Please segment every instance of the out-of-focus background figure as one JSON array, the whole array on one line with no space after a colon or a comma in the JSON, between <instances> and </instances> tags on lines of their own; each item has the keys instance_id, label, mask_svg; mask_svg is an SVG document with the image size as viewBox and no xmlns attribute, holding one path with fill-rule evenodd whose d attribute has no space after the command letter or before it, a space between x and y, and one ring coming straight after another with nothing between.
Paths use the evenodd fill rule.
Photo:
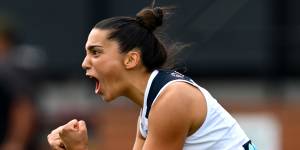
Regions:
<instances>
[{"instance_id":1,"label":"out-of-focus background figure","mask_svg":"<svg viewBox=\"0 0 300 150\"><path fill-rule=\"evenodd\" d=\"M33 93L33 89L34 85L30 81L28 74L25 73L26 67L19 67L24 64L19 64L15 61L17 57L16 52L21 52L19 40L17 36L17 32L13 24L9 22L7 18L0 16L0 121L1 119L0 128L0 150L19 150L34 149L33 141L35 133L36 125L36 109L34 105Z\"/></svg>"},{"instance_id":2,"label":"out-of-focus background figure","mask_svg":"<svg viewBox=\"0 0 300 150\"><path fill-rule=\"evenodd\" d=\"M214 95L224 107L232 113L259 149L272 150L297 150L298 139L294 136L300 134L300 48L300 36L299 1L269 0L175 0L170 1L158 0L157 5L177 6L174 14L170 14L169 21L171 25L161 29L166 31L169 35L160 35L190 45L177 55L179 67L187 68L185 74L191 77ZM20 121L23 129L16 132L17 127L12 123L5 129L1 127L1 137L3 131L8 135L24 132L23 142L31 141L36 148L45 150L50 149L47 143L47 134L56 127L74 118L86 120L89 129L90 145L91 149L103 149L107 150L122 149L131 149L135 137L136 121L139 111L136 106L122 97L114 103L107 104L98 99L93 92L94 85L85 76L81 66L85 53L84 46L89 31L96 22L105 18L122 15L134 15L143 7L152 2L148 0L67 0L63 1L57 0L46 1L32 0L21 1L17 0L0 0L0 14L4 14L13 21L20 39L24 41L12 49L3 51L0 43L0 62L9 59L0 71L4 79L0 85L1 89L6 89L3 93L9 98L8 84L14 88L24 88L25 90L11 90L20 95L27 95L23 100L11 100L5 101L1 95L0 115L13 123L13 113L16 121ZM8 139L15 136L5 136L0 143L10 143ZM8 103L21 108L8 110ZM19 71L15 75L6 70ZM1 125L10 122L1 120ZM7 78L17 78L12 81Z\"/></svg>"}]
</instances>

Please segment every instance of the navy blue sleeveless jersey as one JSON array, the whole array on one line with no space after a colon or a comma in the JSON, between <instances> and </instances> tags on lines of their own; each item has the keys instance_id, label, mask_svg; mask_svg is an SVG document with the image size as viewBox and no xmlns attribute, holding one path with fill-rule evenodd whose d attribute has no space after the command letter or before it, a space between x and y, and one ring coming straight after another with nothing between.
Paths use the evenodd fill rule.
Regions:
<instances>
[{"instance_id":1,"label":"navy blue sleeveless jersey","mask_svg":"<svg viewBox=\"0 0 300 150\"><path fill-rule=\"evenodd\" d=\"M147 106L146 117L147 119L153 102L156 97L161 89L168 83L171 81L180 79L181 80L185 80L189 82L194 83L194 81L190 78L181 74L181 73L175 71L165 70L159 70L159 72L157 76L156 76L152 82L149 92L147 100Z\"/></svg>"},{"instance_id":2,"label":"navy blue sleeveless jersey","mask_svg":"<svg viewBox=\"0 0 300 150\"><path fill-rule=\"evenodd\" d=\"M178 72L170 70L154 70L151 74L148 81L145 92L144 97L144 101L143 108L141 109L139 126L141 135L145 138L147 138L148 132L148 119L151 108L162 91L170 84L174 82L184 82L188 84L192 85L198 89L204 96L205 100L207 104L207 114L204 122L200 128L194 133L186 138L183 150L197 150L201 149L210 150L255 150L255 148L249 139L233 117L212 97L208 91L198 85L190 78Z\"/></svg>"}]
</instances>

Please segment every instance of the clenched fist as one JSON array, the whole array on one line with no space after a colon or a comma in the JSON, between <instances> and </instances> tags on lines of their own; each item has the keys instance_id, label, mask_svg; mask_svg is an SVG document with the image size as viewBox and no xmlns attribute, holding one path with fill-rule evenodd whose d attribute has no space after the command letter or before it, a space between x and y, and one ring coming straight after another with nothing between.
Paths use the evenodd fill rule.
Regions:
<instances>
[{"instance_id":1,"label":"clenched fist","mask_svg":"<svg viewBox=\"0 0 300 150\"><path fill-rule=\"evenodd\" d=\"M64 125L59 127L51 132L48 136L48 141L50 145L53 150L88 150L88 138L86 125L84 121L81 121L83 120L78 121L75 119L71 120L71 121Z\"/></svg>"}]
</instances>

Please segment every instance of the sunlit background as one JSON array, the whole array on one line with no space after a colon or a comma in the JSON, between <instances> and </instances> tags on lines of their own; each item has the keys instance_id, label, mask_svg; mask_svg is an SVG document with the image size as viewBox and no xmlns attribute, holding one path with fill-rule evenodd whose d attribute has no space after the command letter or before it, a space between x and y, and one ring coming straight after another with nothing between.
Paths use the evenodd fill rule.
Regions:
<instances>
[{"instance_id":1,"label":"sunlit background","mask_svg":"<svg viewBox=\"0 0 300 150\"><path fill-rule=\"evenodd\" d=\"M84 45L89 32L93 25L102 19L115 16L134 16L142 8L151 4L150 0L20 0L0 0L0 70L1 88L4 92L8 86L14 89L12 101L7 95L0 97L1 126L0 137L0 150L2 145L18 145L12 142L6 142L21 134L23 143L27 143L29 149L48 150L47 135L55 128L74 118L86 120L88 125L90 141L89 145L92 150L101 149L109 150L124 149L131 149L134 139L137 119L139 108L124 97L109 104L104 102L94 94L94 83L87 80L80 66L85 54ZM300 19L300 1L268 0L158 0L156 5L176 6L174 13L168 17L165 26L158 31L164 31L163 37L171 41L181 42L190 45L178 54L176 64L182 70L210 92L238 121L242 127L260 150L297 150L300 131ZM8 51L3 50L3 43L2 31L13 31L13 41ZM20 125L22 129L14 131ZM10 124L5 129L5 123Z\"/></svg>"}]
</instances>

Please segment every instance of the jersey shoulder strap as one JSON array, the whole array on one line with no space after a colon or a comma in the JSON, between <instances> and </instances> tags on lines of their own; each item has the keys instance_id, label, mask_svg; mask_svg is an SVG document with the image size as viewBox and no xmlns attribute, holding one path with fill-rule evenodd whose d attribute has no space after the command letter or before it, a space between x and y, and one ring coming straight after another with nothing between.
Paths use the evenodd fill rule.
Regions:
<instances>
[{"instance_id":1,"label":"jersey shoulder strap","mask_svg":"<svg viewBox=\"0 0 300 150\"><path fill-rule=\"evenodd\" d=\"M176 71L168 70L159 70L159 72L153 80L151 85L150 88L147 99L147 108L145 117L148 118L149 113L153 102L161 89L169 82L175 80L185 80L193 83L193 80L186 76Z\"/></svg>"}]
</instances>

